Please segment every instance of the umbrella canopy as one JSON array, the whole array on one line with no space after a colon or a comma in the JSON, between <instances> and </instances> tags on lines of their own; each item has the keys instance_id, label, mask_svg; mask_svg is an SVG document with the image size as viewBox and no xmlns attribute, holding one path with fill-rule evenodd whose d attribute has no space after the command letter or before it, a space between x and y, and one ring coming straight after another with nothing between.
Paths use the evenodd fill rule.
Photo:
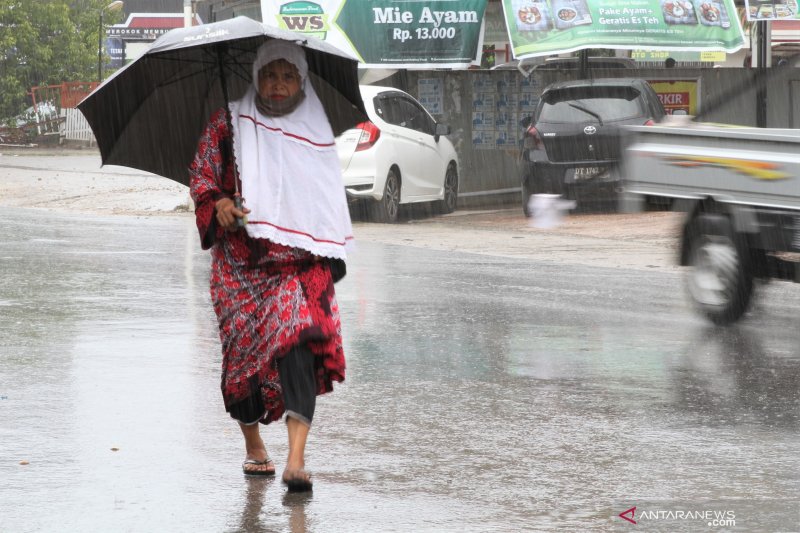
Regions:
<instances>
[{"instance_id":1,"label":"umbrella canopy","mask_svg":"<svg viewBox=\"0 0 800 533\"><path fill-rule=\"evenodd\" d=\"M281 39L294 42L305 48L309 71L309 79L322 102L335 135L368 118L359 92L357 60L319 39L268 26L246 17L238 17L220 22L172 30L156 40L146 53L111 76L80 103L78 108L86 118L96 138L103 163L131 167L154 173L188 185L189 177L188 168L193 159L200 135L213 112L242 96L252 82L251 68L258 47L268 39Z\"/></svg>"}]
</instances>

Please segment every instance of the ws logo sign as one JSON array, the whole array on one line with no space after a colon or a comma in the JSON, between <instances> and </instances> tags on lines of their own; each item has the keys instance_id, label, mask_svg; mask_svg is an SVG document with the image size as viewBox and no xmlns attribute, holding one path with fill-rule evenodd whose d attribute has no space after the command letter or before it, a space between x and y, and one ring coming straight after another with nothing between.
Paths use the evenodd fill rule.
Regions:
<instances>
[{"instance_id":1,"label":"ws logo sign","mask_svg":"<svg viewBox=\"0 0 800 533\"><path fill-rule=\"evenodd\" d=\"M276 16L279 27L292 31L302 33L306 33L318 38L324 40L329 29L327 16L320 5L312 2L302 1L295 1L283 5Z\"/></svg>"}]
</instances>

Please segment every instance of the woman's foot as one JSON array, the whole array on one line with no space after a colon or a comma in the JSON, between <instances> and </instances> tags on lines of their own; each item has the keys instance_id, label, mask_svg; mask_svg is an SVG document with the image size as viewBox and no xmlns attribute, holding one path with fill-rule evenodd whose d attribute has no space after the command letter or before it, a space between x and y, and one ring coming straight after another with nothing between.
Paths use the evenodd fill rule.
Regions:
<instances>
[{"instance_id":1,"label":"woman's foot","mask_svg":"<svg viewBox=\"0 0 800 533\"><path fill-rule=\"evenodd\" d=\"M310 474L303 469L295 469L291 470L287 468L283 473L282 477L282 481L288 488L289 492L305 492L312 491L313 485Z\"/></svg>"},{"instance_id":2,"label":"woman's foot","mask_svg":"<svg viewBox=\"0 0 800 533\"><path fill-rule=\"evenodd\" d=\"M286 420L289 444L289 451L284 472L282 476L283 483L287 485L290 492L304 492L312 490L312 484L310 475L305 470L305 462L304 453L306 441L310 428L308 424L289 415Z\"/></svg>"},{"instance_id":3,"label":"woman's foot","mask_svg":"<svg viewBox=\"0 0 800 533\"><path fill-rule=\"evenodd\" d=\"M248 457L242 464L243 473L246 475L274 476L276 472L274 463L267 455L264 460L259 460ZM264 453L266 456L266 451Z\"/></svg>"},{"instance_id":4,"label":"woman's foot","mask_svg":"<svg viewBox=\"0 0 800 533\"><path fill-rule=\"evenodd\" d=\"M242 466L243 472L247 475L264 475L268 476L275 475L275 466L268 454L264 443L260 436L258 424L246 425L239 423L245 440L246 454L246 458Z\"/></svg>"}]
</instances>

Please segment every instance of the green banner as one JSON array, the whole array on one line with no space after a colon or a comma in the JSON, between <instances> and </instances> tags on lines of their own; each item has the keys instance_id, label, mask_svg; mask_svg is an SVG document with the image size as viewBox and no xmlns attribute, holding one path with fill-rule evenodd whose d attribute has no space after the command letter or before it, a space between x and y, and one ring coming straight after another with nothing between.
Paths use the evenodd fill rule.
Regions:
<instances>
[{"instance_id":1,"label":"green banner","mask_svg":"<svg viewBox=\"0 0 800 533\"><path fill-rule=\"evenodd\" d=\"M587 48L650 49L695 51L714 50L733 52L744 46L744 38L733 0L503 0L503 7L514 57L519 58L556 54Z\"/></svg>"},{"instance_id":2,"label":"green banner","mask_svg":"<svg viewBox=\"0 0 800 533\"><path fill-rule=\"evenodd\" d=\"M442 0L424 1L390 0L321 0L314 2L303 0L286 1L262 0L262 19L265 23L318 37L358 58L367 67L389 68L428 67L466 68L477 58L481 32L481 25L488 0Z\"/></svg>"}]
</instances>

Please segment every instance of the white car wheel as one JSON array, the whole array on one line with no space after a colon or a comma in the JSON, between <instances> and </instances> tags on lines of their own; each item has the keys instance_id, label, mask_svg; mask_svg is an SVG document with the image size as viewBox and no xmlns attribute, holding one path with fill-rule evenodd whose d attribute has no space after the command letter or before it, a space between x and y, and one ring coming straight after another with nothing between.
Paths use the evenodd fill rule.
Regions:
<instances>
[{"instance_id":1,"label":"white car wheel","mask_svg":"<svg viewBox=\"0 0 800 533\"><path fill-rule=\"evenodd\" d=\"M444 185L444 196L441 202L441 213L448 214L454 212L457 206L458 192L458 174L455 166L451 164L448 167L445 178Z\"/></svg>"},{"instance_id":2,"label":"white car wheel","mask_svg":"<svg viewBox=\"0 0 800 533\"><path fill-rule=\"evenodd\" d=\"M401 183L394 170L390 169L387 175L386 181L382 198L374 204L374 217L377 221L387 223L393 223L397 222L399 213L401 192Z\"/></svg>"}]
</instances>

